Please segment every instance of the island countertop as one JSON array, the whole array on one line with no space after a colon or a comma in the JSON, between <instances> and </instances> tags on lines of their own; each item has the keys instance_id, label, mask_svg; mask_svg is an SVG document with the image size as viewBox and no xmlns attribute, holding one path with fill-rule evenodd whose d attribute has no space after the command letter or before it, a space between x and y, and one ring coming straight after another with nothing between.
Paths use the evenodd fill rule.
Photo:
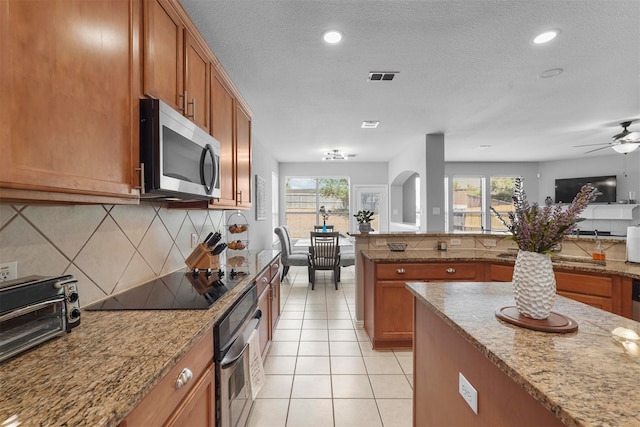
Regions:
<instances>
[{"instance_id":1,"label":"island countertop","mask_svg":"<svg viewBox=\"0 0 640 427\"><path fill-rule=\"evenodd\" d=\"M36 348L0 364L0 424L28 426L65 425L115 426L124 418L205 333L211 333L212 326L253 283L254 278L279 255L279 251L266 250L249 252L249 275L207 310L154 310L86 311L82 313L82 323L69 334L47 342Z\"/></svg>"},{"instance_id":2,"label":"island countertop","mask_svg":"<svg viewBox=\"0 0 640 427\"><path fill-rule=\"evenodd\" d=\"M503 322L495 317L495 309L513 304L511 283L472 282L421 283L416 282L406 284L419 303L423 304L472 345L503 372L566 425L607 426L640 426L640 358L626 354L622 347L613 340L611 332L619 326L640 332L640 323L558 296L553 311L567 315L579 323L578 331L567 334L545 333L522 328Z\"/></svg>"}]
</instances>

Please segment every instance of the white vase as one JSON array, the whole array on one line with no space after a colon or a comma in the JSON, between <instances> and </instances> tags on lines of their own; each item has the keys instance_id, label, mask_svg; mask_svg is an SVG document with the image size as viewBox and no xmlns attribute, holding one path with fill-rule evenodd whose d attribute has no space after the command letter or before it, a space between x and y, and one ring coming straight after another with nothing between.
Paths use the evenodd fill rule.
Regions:
<instances>
[{"instance_id":1,"label":"white vase","mask_svg":"<svg viewBox=\"0 0 640 427\"><path fill-rule=\"evenodd\" d=\"M555 302L556 292L556 283L551 260L550 255L526 251L519 251L516 259L512 281L516 306L520 314L533 319L547 319Z\"/></svg>"}]
</instances>

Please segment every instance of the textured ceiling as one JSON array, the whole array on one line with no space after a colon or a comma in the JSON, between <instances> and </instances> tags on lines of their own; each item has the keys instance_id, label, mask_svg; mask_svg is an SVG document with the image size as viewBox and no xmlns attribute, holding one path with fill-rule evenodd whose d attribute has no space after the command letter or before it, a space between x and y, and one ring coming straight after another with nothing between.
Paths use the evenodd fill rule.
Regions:
<instances>
[{"instance_id":1,"label":"textured ceiling","mask_svg":"<svg viewBox=\"0 0 640 427\"><path fill-rule=\"evenodd\" d=\"M572 147L578 144L606 143L622 129L614 123L640 117L640 0L468 0L464 1L350 0L180 0L254 112L253 136L281 162L320 161L323 152L336 149L358 156L350 161L388 161L398 153L424 143L426 133L445 133L445 161L541 161L584 156L587 148ZM321 33L328 29L339 29L345 34L342 44L331 46L321 42ZM558 28L561 34L547 45L533 45L531 39L543 30ZM400 71L392 82L368 83L369 71ZM541 71L562 67L565 72L554 78L537 78ZM380 120L378 129L360 129L362 121ZM588 155L613 154L609 148ZM480 145L491 145L487 150L473 149ZM640 121L629 129L640 130Z\"/></svg>"}]
</instances>

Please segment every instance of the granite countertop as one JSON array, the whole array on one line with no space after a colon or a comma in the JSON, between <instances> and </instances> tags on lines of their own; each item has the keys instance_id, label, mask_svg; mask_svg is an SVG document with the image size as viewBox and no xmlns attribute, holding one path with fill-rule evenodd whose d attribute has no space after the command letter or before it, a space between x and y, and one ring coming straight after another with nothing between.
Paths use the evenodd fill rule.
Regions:
<instances>
[{"instance_id":1,"label":"granite countertop","mask_svg":"<svg viewBox=\"0 0 640 427\"><path fill-rule=\"evenodd\" d=\"M418 300L434 312L540 403L567 425L604 426L640 426L640 357L627 355L620 346L613 341L611 331L618 327L625 327L640 333L640 323L558 296L553 311L567 315L579 324L578 332L566 334L538 332L518 327L498 320L494 313L497 308L513 304L511 285L507 283L481 282L469 283L450 282L446 283L408 283L407 287Z\"/></svg>"},{"instance_id":2,"label":"granite countertop","mask_svg":"<svg viewBox=\"0 0 640 427\"><path fill-rule=\"evenodd\" d=\"M81 325L65 336L49 341L34 349L0 364L0 424L4 426L8 419L23 426L68 425L114 426L118 424L196 342L206 333L212 333L211 328L245 290L251 286L255 277L279 255L279 251L267 250L249 253L249 275L207 310L143 310L121 311L83 311Z\"/></svg>"},{"instance_id":3,"label":"granite countertop","mask_svg":"<svg viewBox=\"0 0 640 427\"><path fill-rule=\"evenodd\" d=\"M440 262L444 261L461 262L468 262L489 261L514 265L516 252L494 251L483 249L460 249L443 251L431 250L407 250L403 252L393 252L386 249L378 250L362 250L362 254L371 261L382 263L411 262ZM631 263L620 261L593 262L589 259L566 257L556 257L553 265L566 270L607 274L615 274L640 280L640 264Z\"/></svg>"}]
</instances>

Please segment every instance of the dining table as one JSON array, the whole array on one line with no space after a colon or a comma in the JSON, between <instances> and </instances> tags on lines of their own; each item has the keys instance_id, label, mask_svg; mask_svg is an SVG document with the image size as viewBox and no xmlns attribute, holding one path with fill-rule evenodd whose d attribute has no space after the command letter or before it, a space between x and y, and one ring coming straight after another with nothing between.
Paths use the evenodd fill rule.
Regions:
<instances>
[{"instance_id":1,"label":"dining table","mask_svg":"<svg viewBox=\"0 0 640 427\"><path fill-rule=\"evenodd\" d=\"M353 244L350 239L346 236L340 234L338 242L342 252L344 248L345 249L349 249L349 247L353 247ZM294 243L293 247L303 247L308 248L311 244L311 238L300 238Z\"/></svg>"}]
</instances>

